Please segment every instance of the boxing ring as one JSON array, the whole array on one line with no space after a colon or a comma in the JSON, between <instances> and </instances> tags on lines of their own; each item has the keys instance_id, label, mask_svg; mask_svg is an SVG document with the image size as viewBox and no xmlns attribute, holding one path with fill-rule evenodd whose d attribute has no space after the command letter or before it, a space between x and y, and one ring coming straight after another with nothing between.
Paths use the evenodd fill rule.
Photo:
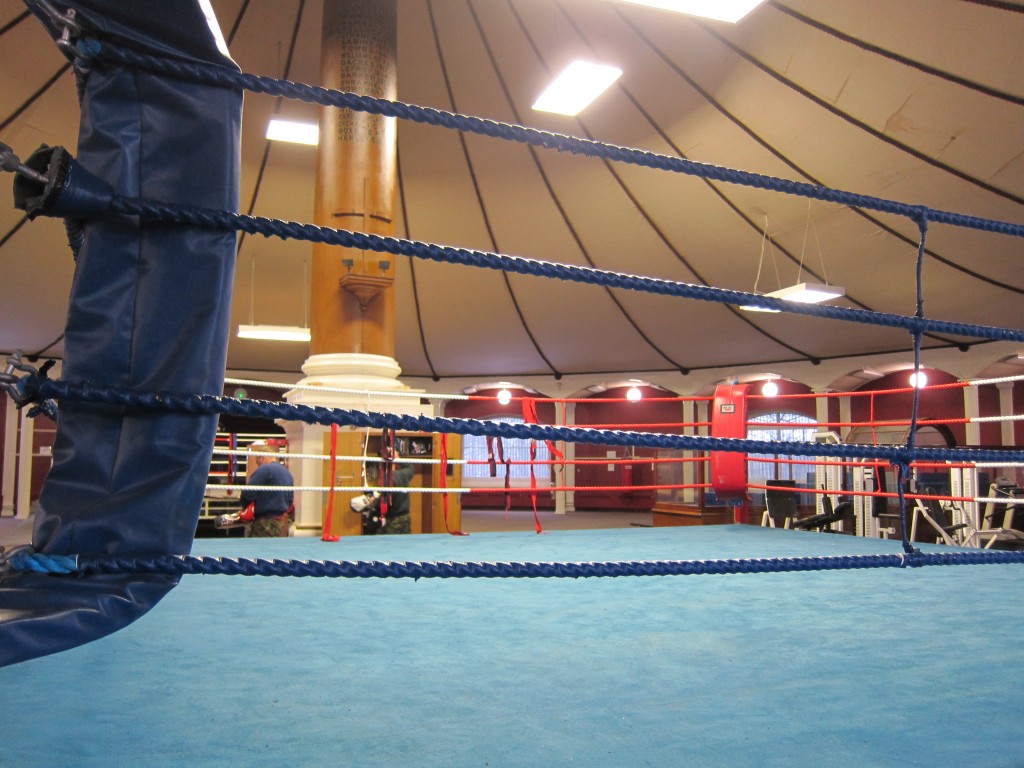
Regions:
<instances>
[{"instance_id":1,"label":"boxing ring","mask_svg":"<svg viewBox=\"0 0 1024 768\"><path fill-rule=\"evenodd\" d=\"M69 3L82 17L33 0L31 6L75 59L83 94L83 124L93 129L75 157L50 147L22 163L8 150L3 167L16 172L16 197L31 214L65 217L81 271L72 300L63 380L17 363L4 381L21 405L58 414L56 460L40 501L32 548L0 554L0 680L9 702L0 726L0 765L150 765L649 765L1013 765L1024 759L1017 738L1024 696L1012 675L1022 660L1020 616L1013 601L1024 585L1024 554L911 544L904 501L902 542L742 526L559 533L345 538L329 545L310 539L192 541L218 414L287 418L319 424L746 453L773 447L797 456L857 457L888 462L905 474L913 461L1024 461L1024 452L914 447L916 406L905 446L821 445L404 416L221 398L235 231L301 239L674 296L905 328L913 338L916 368L927 331L1024 342L1024 332L927 319L920 300L915 317L789 303L753 294L237 215L237 166L216 179L176 179L156 172L176 148L201 146L207 162L236 156L242 87L568 151L909 216L921 229L920 258L929 224L969 227L1023 237L1024 227L709 166L483 120L243 75L210 40L184 42L149 18L104 18L117 10L112 0ZM120 110L141 100L143 147L109 141ZM169 332L159 312L173 306L187 277L196 311ZM99 257L145 276L125 284L90 266ZM167 117L199 106L209 124L167 127ZM104 312L128 330L112 341L95 327ZM178 21L203 27L194 5L178 2ZM135 296L143 294L151 315L134 316Z\"/></svg>"},{"instance_id":2,"label":"boxing ring","mask_svg":"<svg viewBox=\"0 0 1024 768\"><path fill-rule=\"evenodd\" d=\"M114 635L67 652L0 669L0 683L7 694L0 763L21 766L342 764L368 766L594 765L809 766L823 765L1013 765L1023 755L1017 737L1024 695L1014 673L1024 659L1020 638L1024 623L1015 605L1024 577L1019 564L964 567L718 576L587 579L334 580L188 576L148 615ZM196 541L196 553L246 557L257 553L298 558L392 559L577 560L729 557L737 551L774 557L899 552L900 543L744 526L699 528L401 537L356 537L329 546L310 539Z\"/></svg>"}]
</instances>

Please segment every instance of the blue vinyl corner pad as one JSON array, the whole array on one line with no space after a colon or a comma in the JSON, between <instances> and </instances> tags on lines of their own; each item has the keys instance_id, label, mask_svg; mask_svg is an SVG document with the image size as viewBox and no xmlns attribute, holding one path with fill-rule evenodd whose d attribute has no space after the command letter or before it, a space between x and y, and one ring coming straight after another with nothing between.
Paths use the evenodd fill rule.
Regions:
<instances>
[{"instance_id":1,"label":"blue vinyl corner pad","mask_svg":"<svg viewBox=\"0 0 1024 768\"><path fill-rule=\"evenodd\" d=\"M132 217L83 219L84 240L78 255L66 322L63 379L140 389L222 394L235 252L235 234L142 224ZM60 407L52 467L35 510L34 549L51 554L185 554L190 552L209 467L217 416L141 413L109 405L69 402ZM240 91L182 83L127 69L97 67L85 75L77 162L117 194L233 211L238 207ZM178 582L174 576L59 577L11 573L0 576L0 666L81 645L125 626L152 607ZM131 4L115 0L73 0L53 3L62 12L72 7L84 33L143 51L235 68L222 51L198 0L148 0ZM60 34L44 13L41 18L55 36Z\"/></svg>"}]
</instances>

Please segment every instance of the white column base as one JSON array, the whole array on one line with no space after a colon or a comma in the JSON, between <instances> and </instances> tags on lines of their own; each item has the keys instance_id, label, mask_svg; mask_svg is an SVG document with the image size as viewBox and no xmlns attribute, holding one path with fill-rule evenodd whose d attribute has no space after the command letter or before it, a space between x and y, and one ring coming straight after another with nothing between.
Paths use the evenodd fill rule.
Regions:
<instances>
[{"instance_id":1,"label":"white column base","mask_svg":"<svg viewBox=\"0 0 1024 768\"><path fill-rule=\"evenodd\" d=\"M295 404L413 416L435 416L433 404L422 405L419 396L426 390L412 389L398 380L401 369L395 360L386 356L357 353L335 353L311 356L301 367L306 376L297 386L322 388L322 390L299 388L285 392L285 401ZM322 516L326 495L315 491L296 492L295 536L322 536ZM294 421L280 421L288 437L290 453L324 455L324 435L329 433L330 427ZM289 465L298 486L324 486L324 461L311 459L289 461ZM353 392L338 392L329 390L357 390ZM338 514L346 514L343 508Z\"/></svg>"}]
</instances>

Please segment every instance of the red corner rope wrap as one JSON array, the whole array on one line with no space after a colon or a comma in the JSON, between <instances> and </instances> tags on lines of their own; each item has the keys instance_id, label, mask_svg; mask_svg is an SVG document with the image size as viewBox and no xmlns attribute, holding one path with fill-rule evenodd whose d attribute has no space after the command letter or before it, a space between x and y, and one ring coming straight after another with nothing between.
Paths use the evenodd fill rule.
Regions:
<instances>
[{"instance_id":1,"label":"red corner rope wrap","mask_svg":"<svg viewBox=\"0 0 1024 768\"><path fill-rule=\"evenodd\" d=\"M237 472L237 458L235 454L231 453L228 458L228 484L232 485L236 484ZM232 451L237 450L237 435L230 432L228 440L228 448Z\"/></svg>"},{"instance_id":2,"label":"red corner rope wrap","mask_svg":"<svg viewBox=\"0 0 1024 768\"><path fill-rule=\"evenodd\" d=\"M438 485L443 489L447 489L448 454L447 439L448 433L441 433L440 438L440 473ZM447 533L457 536L465 536L470 534L461 530L453 531L449 525L449 496L447 492L442 494L443 513L445 526Z\"/></svg>"},{"instance_id":3,"label":"red corner rope wrap","mask_svg":"<svg viewBox=\"0 0 1024 768\"><path fill-rule=\"evenodd\" d=\"M487 458L491 478L496 477L496 467L498 462L504 464L505 460L503 448L503 442L501 437L486 436ZM495 453L495 443L496 449L497 459Z\"/></svg>"},{"instance_id":4,"label":"red corner rope wrap","mask_svg":"<svg viewBox=\"0 0 1024 768\"><path fill-rule=\"evenodd\" d=\"M536 399L524 397L522 401L524 421L528 424L540 424L537 412L536 403ZM545 440L549 450L549 454L559 461L564 460L564 455L551 440Z\"/></svg>"},{"instance_id":5,"label":"red corner rope wrap","mask_svg":"<svg viewBox=\"0 0 1024 768\"><path fill-rule=\"evenodd\" d=\"M393 484L394 456L395 430L386 428L382 431L381 450L380 456L383 460L380 476L381 495L380 502L380 518L381 528L386 525L387 516L392 498L390 490Z\"/></svg>"},{"instance_id":6,"label":"red corner rope wrap","mask_svg":"<svg viewBox=\"0 0 1024 768\"><path fill-rule=\"evenodd\" d=\"M531 440L530 447L530 456L531 460L530 467L531 498L533 510L536 533L544 533L539 519L537 504L537 485L535 471L535 463L537 451L537 444L536 440Z\"/></svg>"},{"instance_id":7,"label":"red corner rope wrap","mask_svg":"<svg viewBox=\"0 0 1024 768\"><path fill-rule=\"evenodd\" d=\"M534 515L535 529L538 534L543 533L537 507L537 487L535 469L537 448L535 439L530 442L530 476L531 498ZM523 397L522 402L524 421L529 424L539 424L535 398ZM546 440L550 454L560 459L564 457L551 440Z\"/></svg>"},{"instance_id":8,"label":"red corner rope wrap","mask_svg":"<svg viewBox=\"0 0 1024 768\"><path fill-rule=\"evenodd\" d=\"M329 465L330 469L330 479L326 512L322 535L322 541L329 542L336 542L340 540L339 536L331 534L335 495L334 488L337 475L336 471L337 455L338 425L334 424L331 428L330 461Z\"/></svg>"}]
</instances>

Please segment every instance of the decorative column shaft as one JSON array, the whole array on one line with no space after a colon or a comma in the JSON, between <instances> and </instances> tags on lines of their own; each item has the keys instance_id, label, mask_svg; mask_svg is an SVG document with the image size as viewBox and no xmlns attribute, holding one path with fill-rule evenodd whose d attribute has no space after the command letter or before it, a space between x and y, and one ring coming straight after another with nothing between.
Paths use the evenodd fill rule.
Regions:
<instances>
[{"instance_id":1,"label":"decorative column shaft","mask_svg":"<svg viewBox=\"0 0 1024 768\"><path fill-rule=\"evenodd\" d=\"M394 302L394 256L314 245L311 281L311 355L304 364L302 386L285 394L289 403L414 415L432 415L432 408L417 397L394 397L392 393L419 394L398 380L402 370L395 359ZM321 112L314 217L315 224L393 237L397 190L397 137L395 119L327 107ZM321 84L329 88L394 100L397 96L397 0L324 0L321 57ZM330 431L321 426L288 421L285 426L290 452L313 455L329 452ZM296 534L313 536L321 531L325 496L312 490L296 493ZM351 485L342 478L328 478L323 460L304 459L291 462L299 486ZM334 500L346 515L348 498ZM368 392L364 394L330 392L331 388Z\"/></svg>"},{"instance_id":2,"label":"decorative column shaft","mask_svg":"<svg viewBox=\"0 0 1024 768\"><path fill-rule=\"evenodd\" d=\"M396 119L349 110L325 107L321 113L314 218L316 224L387 236L395 235L394 215L396 195ZM394 256L357 250L314 245L311 292L311 354L360 353L394 357ZM393 100L397 98L397 0L324 0L320 81L325 87Z\"/></svg>"}]
</instances>

